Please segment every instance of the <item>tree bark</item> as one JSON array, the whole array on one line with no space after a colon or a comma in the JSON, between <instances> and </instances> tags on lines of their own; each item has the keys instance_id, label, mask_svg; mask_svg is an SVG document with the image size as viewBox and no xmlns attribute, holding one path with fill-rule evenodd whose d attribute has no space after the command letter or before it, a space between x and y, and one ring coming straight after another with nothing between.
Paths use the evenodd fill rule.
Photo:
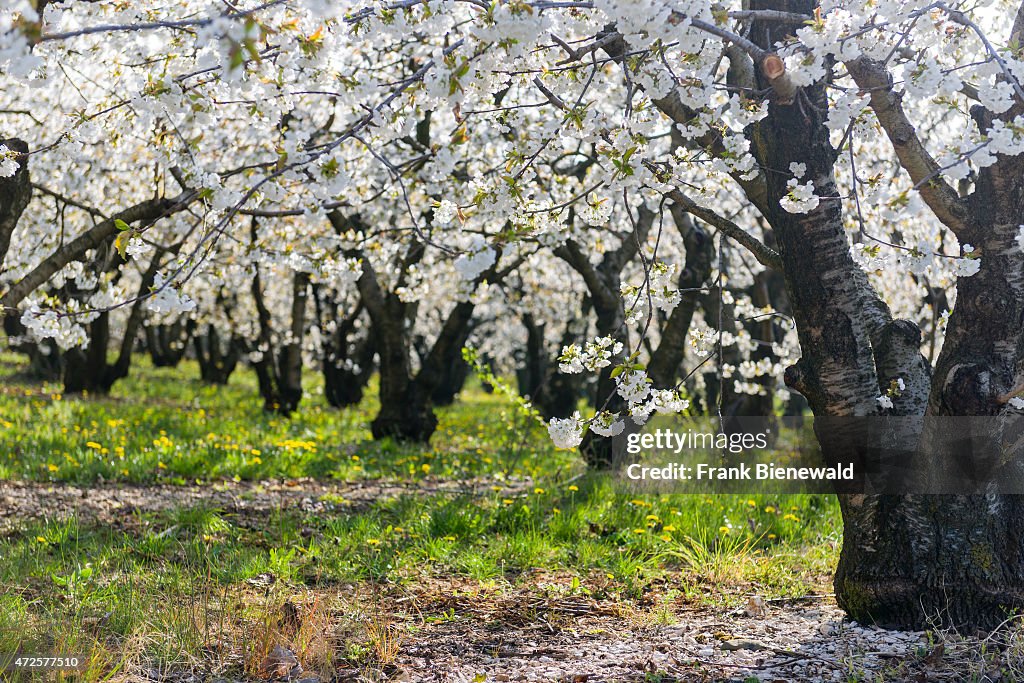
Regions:
<instances>
[{"instance_id":1,"label":"tree bark","mask_svg":"<svg viewBox=\"0 0 1024 683\"><path fill-rule=\"evenodd\" d=\"M1024 501L1019 495L970 495L886 497L848 506L845 520L850 551L844 553L836 577L837 600L854 618L923 628L931 614L942 624L990 629L1005 620L1008 610L1024 608ZM1024 158L1000 156L996 164L980 171L974 192L966 201L967 210L943 221L981 254L981 267L976 275L958 280L956 304L947 325L945 341L938 357L929 394L916 397L912 415L926 412L930 419L957 416L996 416L1004 410L1005 396L1020 388L1024 374L1024 260L1014 238L1024 220ZM971 467L947 442L923 439L918 456L938 467ZM972 112L984 132L996 117L978 107ZM1010 119L1024 111L1024 103L1019 103L1004 115Z\"/></svg>"},{"instance_id":2,"label":"tree bark","mask_svg":"<svg viewBox=\"0 0 1024 683\"><path fill-rule=\"evenodd\" d=\"M523 361L518 373L520 394L529 400L546 420L569 417L577 408L582 394L580 376L560 372L556 364L550 363L551 353L544 343L545 325L536 321L533 316L528 313L523 315L523 323L527 330L527 340ZM561 348L576 341L570 326L567 326L561 341Z\"/></svg>"},{"instance_id":3,"label":"tree bark","mask_svg":"<svg viewBox=\"0 0 1024 683\"><path fill-rule=\"evenodd\" d=\"M13 176L0 178L0 272L4 271L3 266L10 244L11 238L21 216L31 201L32 189L28 161L29 146L20 139L5 139L0 142L9 149L20 153L17 158L18 168Z\"/></svg>"},{"instance_id":4,"label":"tree bark","mask_svg":"<svg viewBox=\"0 0 1024 683\"><path fill-rule=\"evenodd\" d=\"M676 204L672 203L670 207L677 229L682 236L685 249L685 262L678 278L678 286L682 293L679 304L674 308L662 328L660 343L651 355L647 371L655 387L662 389L675 389L679 370L684 360L690 326L701 294L696 290L704 286L711 275L714 258L713 240L710 235Z\"/></svg>"},{"instance_id":5,"label":"tree bark","mask_svg":"<svg viewBox=\"0 0 1024 683\"><path fill-rule=\"evenodd\" d=\"M251 290L257 310L257 317L260 332L256 350L259 354L259 359L251 362L256 373L261 396L264 402L264 410L288 416L297 410L303 394L301 379L302 361L302 342L305 333L309 283L310 279L309 273L295 272L292 276L292 296L288 340L278 348L273 334L271 314L265 303L260 274L257 266L251 285Z\"/></svg>"},{"instance_id":6,"label":"tree bark","mask_svg":"<svg viewBox=\"0 0 1024 683\"><path fill-rule=\"evenodd\" d=\"M376 354L372 335L368 333L354 339L357 321L365 310L361 300L353 311L343 316L339 315L338 306L329 301L323 288L318 285L313 285L314 300L323 343L322 372L325 384L325 396L331 407L342 408L360 404L364 390L374 370L374 358ZM327 324L334 321L333 332Z\"/></svg>"}]
</instances>

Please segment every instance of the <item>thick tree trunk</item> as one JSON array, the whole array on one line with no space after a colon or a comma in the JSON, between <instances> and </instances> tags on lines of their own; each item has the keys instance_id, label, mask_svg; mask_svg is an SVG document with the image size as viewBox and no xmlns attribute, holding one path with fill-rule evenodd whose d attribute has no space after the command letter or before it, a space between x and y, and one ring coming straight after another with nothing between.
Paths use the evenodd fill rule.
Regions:
<instances>
[{"instance_id":1,"label":"thick tree trunk","mask_svg":"<svg viewBox=\"0 0 1024 683\"><path fill-rule=\"evenodd\" d=\"M404 309L393 295L389 295L386 314L375 316L373 333L378 342L380 411L371 424L371 431L375 439L390 438L427 443L438 425L430 401L430 392L424 392L421 386L413 380L409 355L409 342Z\"/></svg>"},{"instance_id":2,"label":"thick tree trunk","mask_svg":"<svg viewBox=\"0 0 1024 683\"><path fill-rule=\"evenodd\" d=\"M921 397L927 394L930 381L927 364L920 353L920 331L912 323L892 320L888 309L872 290L863 271L853 262L843 225L841 205L833 171L835 155L822 120L828 108L822 85L805 88L795 104L771 103L768 117L753 129L754 150L766 171L768 200L765 213L773 228L801 344L802 358L786 372L786 383L806 396L817 419L815 430L825 458L833 463L857 460L857 434L848 433L848 423L821 419L866 416L878 412L874 398L897 376L909 387L896 401L894 413L908 415L921 408ZM903 626L921 626L928 615L918 600L925 595L924 586L906 579L928 567L914 567L906 554L928 512L913 498L887 496L839 496L844 520L844 541L835 583L838 602L859 620L892 621ZM807 165L807 177L813 180L820 205L806 214L787 214L777 202L785 196L787 175L774 169L788 169L793 161ZM766 49L798 27L776 23L754 25L751 37ZM752 9L774 9L811 14L815 5L810 0L763 0L752 3ZM908 442L917 435L906 434Z\"/></svg>"},{"instance_id":3,"label":"thick tree trunk","mask_svg":"<svg viewBox=\"0 0 1024 683\"><path fill-rule=\"evenodd\" d=\"M968 495L887 497L874 505L846 506L847 551L841 561L836 580L837 598L853 618L868 619L922 628L931 614L944 624L990 628L1004 621L1009 610L1024 608L1024 499L1019 495ZM1005 409L1005 397L1022 388L1024 367L1024 259L1015 238L1024 220L1024 157L1000 157L997 164L982 170L969 203L968 221L957 237L973 245L981 255L981 268L975 276L958 279L956 304L947 326L946 338L936 364L927 410L930 421L946 416L996 416ZM920 456L938 467L971 467L964 459L980 455L953 451L948 443L924 439ZM975 114L983 131L992 123L992 116L979 110ZM1011 118L1024 110L1020 104L1005 116Z\"/></svg>"}]
</instances>

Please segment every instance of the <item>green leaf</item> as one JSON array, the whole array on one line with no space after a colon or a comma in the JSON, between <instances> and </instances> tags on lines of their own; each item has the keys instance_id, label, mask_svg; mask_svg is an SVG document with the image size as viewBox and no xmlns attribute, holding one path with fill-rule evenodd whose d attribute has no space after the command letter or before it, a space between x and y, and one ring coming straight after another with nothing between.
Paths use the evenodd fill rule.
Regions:
<instances>
[{"instance_id":1,"label":"green leaf","mask_svg":"<svg viewBox=\"0 0 1024 683\"><path fill-rule=\"evenodd\" d=\"M115 219L114 222L115 227L120 231L123 232L130 230L130 226L126 222L121 219Z\"/></svg>"}]
</instances>

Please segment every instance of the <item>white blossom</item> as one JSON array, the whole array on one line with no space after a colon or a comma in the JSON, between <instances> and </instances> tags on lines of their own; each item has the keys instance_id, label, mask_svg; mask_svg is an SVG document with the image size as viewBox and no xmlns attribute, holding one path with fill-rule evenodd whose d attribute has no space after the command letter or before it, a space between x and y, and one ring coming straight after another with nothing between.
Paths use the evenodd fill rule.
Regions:
<instances>
[{"instance_id":1,"label":"white blossom","mask_svg":"<svg viewBox=\"0 0 1024 683\"><path fill-rule=\"evenodd\" d=\"M5 145L0 144L0 178L7 177L11 177L15 175L18 169L19 165L16 160L17 152L11 150Z\"/></svg>"},{"instance_id":2,"label":"white blossom","mask_svg":"<svg viewBox=\"0 0 1024 683\"><path fill-rule=\"evenodd\" d=\"M155 313L170 314L177 314L189 312L196 308L196 303L187 294L181 293L169 284L165 284L165 276L161 273L157 273L154 283L154 293L147 301L147 309Z\"/></svg>"},{"instance_id":3,"label":"white blossom","mask_svg":"<svg viewBox=\"0 0 1024 683\"><path fill-rule=\"evenodd\" d=\"M552 441L557 448L569 449L577 447L581 443L585 424L581 418L579 412L575 411L569 418L552 418L549 423L548 430L549 435Z\"/></svg>"},{"instance_id":4,"label":"white blossom","mask_svg":"<svg viewBox=\"0 0 1024 683\"><path fill-rule=\"evenodd\" d=\"M128 256L133 259L137 259L149 253L150 247L140 237L131 237L125 250Z\"/></svg>"},{"instance_id":5,"label":"white blossom","mask_svg":"<svg viewBox=\"0 0 1024 683\"><path fill-rule=\"evenodd\" d=\"M595 433L601 436L608 437L613 437L621 434L624 429L625 424L623 420L618 419L618 414L601 411L590 421L590 429Z\"/></svg>"}]
</instances>

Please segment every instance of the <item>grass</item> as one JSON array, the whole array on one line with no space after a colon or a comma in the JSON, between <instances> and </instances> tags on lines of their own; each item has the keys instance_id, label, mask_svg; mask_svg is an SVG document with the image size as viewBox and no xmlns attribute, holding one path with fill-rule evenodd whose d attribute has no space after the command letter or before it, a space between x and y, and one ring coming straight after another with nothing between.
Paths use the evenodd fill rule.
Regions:
<instances>
[{"instance_id":1,"label":"grass","mask_svg":"<svg viewBox=\"0 0 1024 683\"><path fill-rule=\"evenodd\" d=\"M0 354L0 375L4 379L0 397L0 478L41 481L96 482L163 482L181 484L226 478L255 479L304 476L342 479L393 477L414 479L432 475L458 479L497 474L532 476L556 466L569 467L575 462L570 453L556 453L534 440L522 448L515 431L525 423L499 396L475 392L472 404L459 404L442 413L442 422L430 448L410 447L370 441L368 423L379 407L373 387L360 407L342 411L331 409L323 398L320 377L310 372L306 388L309 395L300 410L290 419L264 413L258 400L254 374L238 371L226 388L201 384L195 366L187 361L178 369L142 367L116 386L111 397L63 397L59 384L18 381L19 358ZM501 449L500 459L493 452L496 446Z\"/></svg>"},{"instance_id":2,"label":"grass","mask_svg":"<svg viewBox=\"0 0 1024 683\"><path fill-rule=\"evenodd\" d=\"M308 670L330 673L341 667L385 667L395 660L408 633L462 616L445 599L454 581L470 595L557 591L615 603L635 618L668 623L679 605L737 605L750 593L781 598L820 589L835 562L840 533L837 504L828 496L624 495L606 474L585 473L575 453L556 450L505 398L471 387L460 402L440 411L440 429L429 448L370 441L366 425L377 407L373 390L360 407L338 411L328 408L312 375L309 397L292 420L264 415L250 374L238 371L228 387L204 387L189 362L175 371L141 366L108 397L66 399L54 387L17 380L18 358L3 355L0 368L0 478L40 482L170 484L216 488L223 481L311 477L339 482L384 481L417 484L474 480L484 493L419 493L352 505L332 494L323 496L334 512L280 509L254 523L236 512L202 504L161 511L143 509L104 525L81 519L22 520L0 543L0 652L88 653L90 663L80 680L108 680L139 666L259 674L277 644L291 649ZM401 599L411 593L438 599L419 599L415 616Z\"/></svg>"}]
</instances>

